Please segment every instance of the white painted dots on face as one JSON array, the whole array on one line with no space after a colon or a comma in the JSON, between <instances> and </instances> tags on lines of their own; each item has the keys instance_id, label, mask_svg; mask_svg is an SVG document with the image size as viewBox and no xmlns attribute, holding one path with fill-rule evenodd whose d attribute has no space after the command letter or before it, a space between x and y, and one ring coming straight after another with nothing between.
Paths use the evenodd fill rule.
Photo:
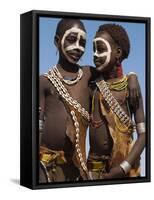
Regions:
<instances>
[{"instance_id":1,"label":"white painted dots on face","mask_svg":"<svg viewBox=\"0 0 154 200\"><path fill-rule=\"evenodd\" d=\"M100 70L105 67L107 66L110 61L111 57L111 52L112 52L110 44L106 39L99 37L98 37L93 40L95 49L94 56L98 57L99 58L104 58L105 56L105 59L104 64L103 62L99 68ZM105 44L105 45L107 49L107 50L102 53L100 53L98 52L97 41L100 41Z\"/></svg>"},{"instance_id":2,"label":"white painted dots on face","mask_svg":"<svg viewBox=\"0 0 154 200\"><path fill-rule=\"evenodd\" d=\"M71 58L69 56L67 53L67 52L72 50L77 49L83 52L85 51L85 48L79 44L80 38L83 37L81 38L86 39L86 33L82 30L76 27L73 27L71 28L66 31L65 32L61 41L62 50L64 55L65 55L69 62L74 63L76 62ZM77 33L77 38L76 42L75 42L72 44L66 47L64 47L65 40L66 38L70 33Z\"/></svg>"}]
</instances>

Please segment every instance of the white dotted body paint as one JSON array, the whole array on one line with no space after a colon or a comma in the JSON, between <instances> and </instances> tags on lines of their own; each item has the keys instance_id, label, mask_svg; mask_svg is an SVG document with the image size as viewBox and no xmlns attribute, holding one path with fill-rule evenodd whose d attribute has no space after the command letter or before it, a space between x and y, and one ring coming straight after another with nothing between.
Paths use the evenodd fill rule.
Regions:
<instances>
[{"instance_id":1,"label":"white dotted body paint","mask_svg":"<svg viewBox=\"0 0 154 200\"><path fill-rule=\"evenodd\" d=\"M105 68L103 67L107 66L110 61L111 57L111 51L112 53L111 47L108 41L103 38L99 37L98 37L93 40L95 47L95 49L94 56L99 57L106 57L105 62L98 68L100 69ZM96 42L98 41L102 41L104 44L105 42L105 44L107 48L106 52L100 53L99 54L97 50L97 46Z\"/></svg>"},{"instance_id":2,"label":"white dotted body paint","mask_svg":"<svg viewBox=\"0 0 154 200\"><path fill-rule=\"evenodd\" d=\"M82 30L76 27L71 27L73 28L69 29L66 31L65 32L61 41L62 49L62 50L64 54L68 60L69 61L72 63L75 63L75 61L68 56L67 51L74 50L74 49L78 49L83 52L84 52L85 48L84 47L79 45L80 38L82 35L83 39L86 39L86 33ZM65 48L64 47L65 38L71 33L77 33L77 39L75 43L70 45Z\"/></svg>"}]
</instances>

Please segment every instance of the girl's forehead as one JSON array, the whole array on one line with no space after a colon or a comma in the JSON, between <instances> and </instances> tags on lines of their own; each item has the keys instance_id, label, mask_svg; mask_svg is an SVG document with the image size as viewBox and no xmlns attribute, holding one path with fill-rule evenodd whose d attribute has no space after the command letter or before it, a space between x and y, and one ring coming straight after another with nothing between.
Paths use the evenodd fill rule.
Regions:
<instances>
[{"instance_id":1,"label":"girl's forehead","mask_svg":"<svg viewBox=\"0 0 154 200\"><path fill-rule=\"evenodd\" d=\"M102 32L100 32L96 33L96 35L94 39L98 39L96 38L100 39L98 38L102 39L101 38L111 44L114 44L114 40L112 38L109 34L110 33L108 33L104 31ZM104 42L101 40L100 40L100 41Z\"/></svg>"},{"instance_id":2,"label":"girl's forehead","mask_svg":"<svg viewBox=\"0 0 154 200\"><path fill-rule=\"evenodd\" d=\"M80 25L82 24L76 23L72 24L71 26L67 26L66 24L65 30L64 28L63 33L68 32L81 32L79 31L86 33L85 29Z\"/></svg>"},{"instance_id":3,"label":"girl's forehead","mask_svg":"<svg viewBox=\"0 0 154 200\"><path fill-rule=\"evenodd\" d=\"M80 23L74 23L73 25L72 23L72 27L71 25L69 29L72 28L78 28L84 31L85 31L83 27Z\"/></svg>"},{"instance_id":4,"label":"girl's forehead","mask_svg":"<svg viewBox=\"0 0 154 200\"><path fill-rule=\"evenodd\" d=\"M79 29L81 28L75 26L75 28L73 25L73 27L65 31L64 36L63 34L63 38L65 38L69 36L69 35L73 35L82 36L85 40L86 38L86 33L83 29Z\"/></svg>"},{"instance_id":5,"label":"girl's forehead","mask_svg":"<svg viewBox=\"0 0 154 200\"><path fill-rule=\"evenodd\" d=\"M64 36L66 32L70 32L70 30L75 29L79 29L85 32L86 34L86 31L83 25L80 23L76 21L72 21L70 22L69 20L68 22L62 25L61 26L59 32L59 36L62 38Z\"/></svg>"},{"instance_id":6,"label":"girl's forehead","mask_svg":"<svg viewBox=\"0 0 154 200\"><path fill-rule=\"evenodd\" d=\"M75 36L79 34L76 32L70 32L70 34L69 32L67 36L71 36L74 35L72 36L76 35Z\"/></svg>"}]
</instances>

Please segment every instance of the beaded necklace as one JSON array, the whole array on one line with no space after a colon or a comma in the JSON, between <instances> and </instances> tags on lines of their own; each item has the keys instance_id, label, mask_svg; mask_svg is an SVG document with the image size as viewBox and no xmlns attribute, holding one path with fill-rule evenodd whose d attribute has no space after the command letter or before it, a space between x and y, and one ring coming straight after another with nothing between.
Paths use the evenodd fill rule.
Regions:
<instances>
[{"instance_id":1,"label":"beaded necklace","mask_svg":"<svg viewBox=\"0 0 154 200\"><path fill-rule=\"evenodd\" d=\"M128 85L128 80L127 82L128 79L126 75L123 77L123 78L117 81L110 83L107 82L107 84L110 90L121 91L125 89Z\"/></svg>"},{"instance_id":2,"label":"beaded necklace","mask_svg":"<svg viewBox=\"0 0 154 200\"><path fill-rule=\"evenodd\" d=\"M54 71L58 77L59 77L61 81L69 85L73 85L77 83L78 81L79 83L79 81L82 77L83 76L83 72L82 69L80 69L78 70L78 74L76 78L72 80L68 80L62 77L62 76L57 67L58 66L54 66Z\"/></svg>"}]
</instances>

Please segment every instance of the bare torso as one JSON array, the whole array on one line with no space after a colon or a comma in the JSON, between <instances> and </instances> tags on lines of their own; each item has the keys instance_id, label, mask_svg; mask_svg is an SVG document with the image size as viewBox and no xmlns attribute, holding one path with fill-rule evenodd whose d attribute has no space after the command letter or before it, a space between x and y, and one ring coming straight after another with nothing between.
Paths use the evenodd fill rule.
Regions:
<instances>
[{"instance_id":1,"label":"bare torso","mask_svg":"<svg viewBox=\"0 0 154 200\"><path fill-rule=\"evenodd\" d=\"M65 106L62 99L55 88L49 80L45 77L41 76L40 79L40 89L42 84L44 94L44 99L43 101L39 103L43 105L40 106L43 107L45 119L44 127L44 131L42 137L42 144L51 149L58 150L62 150L69 151L71 148L71 143L69 139L66 134L66 129L68 118L70 117L70 113L69 112ZM90 100L90 94L88 86L89 74L89 70L86 66L84 69L83 67L83 76L81 80L77 83L74 85L69 86L69 85L64 84L73 99L77 100L82 106L83 107L89 112ZM43 97L40 97L40 99L43 99ZM87 125L88 127L88 122Z\"/></svg>"},{"instance_id":2,"label":"bare torso","mask_svg":"<svg viewBox=\"0 0 154 200\"><path fill-rule=\"evenodd\" d=\"M93 113L94 119L95 120L97 121L102 120L103 122L99 128L95 129L96 128L91 128L90 131L90 152L94 152L98 155L110 155L112 151L113 143L113 141L108 128L107 125L108 123L104 116L101 114L100 101L100 91L97 90L95 96L95 105L94 103L95 108L95 112ZM113 95L123 109L127 114L128 115L130 114L128 109L127 104L128 103L126 97L128 95L128 91L126 90L122 90L124 91L111 91ZM103 98L102 102L107 112L111 110L110 109L108 105L104 99Z\"/></svg>"}]
</instances>

